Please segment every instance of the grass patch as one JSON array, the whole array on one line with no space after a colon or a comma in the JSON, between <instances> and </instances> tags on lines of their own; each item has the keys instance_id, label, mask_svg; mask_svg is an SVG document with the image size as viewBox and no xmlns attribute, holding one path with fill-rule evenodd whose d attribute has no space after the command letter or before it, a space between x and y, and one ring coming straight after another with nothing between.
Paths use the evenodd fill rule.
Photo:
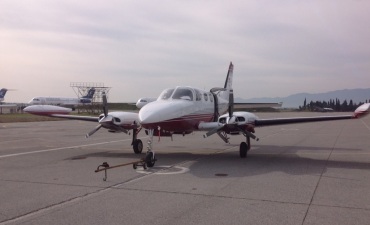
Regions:
<instances>
[{"instance_id":1,"label":"grass patch","mask_svg":"<svg viewBox=\"0 0 370 225\"><path fill-rule=\"evenodd\" d=\"M63 119L43 116L39 116L26 113L18 113L16 114L0 114L0 123L4 123L23 122L28 122L47 121L56 121L61 120Z\"/></svg>"}]
</instances>

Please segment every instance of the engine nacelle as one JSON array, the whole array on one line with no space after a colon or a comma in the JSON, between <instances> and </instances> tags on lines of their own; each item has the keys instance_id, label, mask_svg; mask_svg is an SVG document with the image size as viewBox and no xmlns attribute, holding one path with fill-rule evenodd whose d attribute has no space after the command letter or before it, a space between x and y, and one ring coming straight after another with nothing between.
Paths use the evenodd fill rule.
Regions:
<instances>
[{"instance_id":1,"label":"engine nacelle","mask_svg":"<svg viewBox=\"0 0 370 225\"><path fill-rule=\"evenodd\" d=\"M140 125L139 119L138 117L138 113L128 112L110 112L106 117L110 117L112 118L111 123L112 125L125 129L129 130L130 129L135 129L139 127ZM103 118L105 117L102 113L99 117L99 121ZM108 126L108 124L105 125Z\"/></svg>"},{"instance_id":2,"label":"engine nacelle","mask_svg":"<svg viewBox=\"0 0 370 225\"><path fill-rule=\"evenodd\" d=\"M250 124L254 124L255 120L259 118L254 114L249 112L238 111L240 112L234 112L233 115L234 118L231 120L229 120L229 113L221 115L218 120L218 123L222 124L226 124L228 120L229 121L232 121L238 124L239 125Z\"/></svg>"}]
</instances>

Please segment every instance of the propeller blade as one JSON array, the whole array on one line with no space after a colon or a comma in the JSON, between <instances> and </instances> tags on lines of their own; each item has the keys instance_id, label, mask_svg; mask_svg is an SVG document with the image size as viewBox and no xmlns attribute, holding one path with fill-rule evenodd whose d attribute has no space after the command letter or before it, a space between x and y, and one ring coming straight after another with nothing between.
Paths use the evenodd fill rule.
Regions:
<instances>
[{"instance_id":1,"label":"propeller blade","mask_svg":"<svg viewBox=\"0 0 370 225\"><path fill-rule=\"evenodd\" d=\"M101 128L103 126L100 124L92 130L87 134L86 135L85 137L88 138Z\"/></svg>"},{"instance_id":2,"label":"propeller blade","mask_svg":"<svg viewBox=\"0 0 370 225\"><path fill-rule=\"evenodd\" d=\"M103 108L104 116L106 117L108 113L107 99L106 94L105 92L102 93L103 103Z\"/></svg>"},{"instance_id":3,"label":"propeller blade","mask_svg":"<svg viewBox=\"0 0 370 225\"><path fill-rule=\"evenodd\" d=\"M229 95L229 105L228 110L230 119L233 115L233 111L234 101L233 89L231 89Z\"/></svg>"},{"instance_id":4,"label":"propeller blade","mask_svg":"<svg viewBox=\"0 0 370 225\"><path fill-rule=\"evenodd\" d=\"M259 138L257 137L252 133L248 131L244 130L239 127L237 127L239 130L247 136L251 138L257 140L255 141L259 141Z\"/></svg>"},{"instance_id":5,"label":"propeller blade","mask_svg":"<svg viewBox=\"0 0 370 225\"><path fill-rule=\"evenodd\" d=\"M218 132L224 128L225 126L224 124L224 126L214 129L210 131L203 135L204 138L206 138Z\"/></svg>"},{"instance_id":6,"label":"propeller blade","mask_svg":"<svg viewBox=\"0 0 370 225\"><path fill-rule=\"evenodd\" d=\"M117 130L119 130L124 133L127 134L128 134L128 130L125 129L119 126L117 126Z\"/></svg>"}]
</instances>

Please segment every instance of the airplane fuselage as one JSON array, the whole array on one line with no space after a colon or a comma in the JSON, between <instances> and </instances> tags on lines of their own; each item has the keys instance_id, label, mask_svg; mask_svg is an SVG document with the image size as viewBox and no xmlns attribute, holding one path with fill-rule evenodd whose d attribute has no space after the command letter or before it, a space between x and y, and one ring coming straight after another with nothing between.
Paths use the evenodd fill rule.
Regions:
<instances>
[{"instance_id":1,"label":"airplane fuselage","mask_svg":"<svg viewBox=\"0 0 370 225\"><path fill-rule=\"evenodd\" d=\"M91 99L80 98L72 98L54 97L34 97L29 103L29 104L34 105L58 105L65 106L70 105L74 106L76 105L87 104L91 103Z\"/></svg>"},{"instance_id":2,"label":"airplane fuselage","mask_svg":"<svg viewBox=\"0 0 370 225\"><path fill-rule=\"evenodd\" d=\"M198 125L202 122L211 122L219 116L215 114L215 108L217 113L223 113L227 111L228 101L218 96L216 100L214 95L210 92L191 87L184 87L180 86L172 89L168 89L164 90L157 100L149 103L142 108L139 113L140 124L146 129L159 129L163 131L167 131L177 133L184 133L198 130Z\"/></svg>"}]
</instances>

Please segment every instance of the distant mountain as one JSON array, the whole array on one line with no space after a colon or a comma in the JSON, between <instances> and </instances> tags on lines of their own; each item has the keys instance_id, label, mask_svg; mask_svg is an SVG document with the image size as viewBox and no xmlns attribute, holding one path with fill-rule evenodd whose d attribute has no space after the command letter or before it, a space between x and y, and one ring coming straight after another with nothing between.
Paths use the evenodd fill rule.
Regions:
<instances>
[{"instance_id":1,"label":"distant mountain","mask_svg":"<svg viewBox=\"0 0 370 225\"><path fill-rule=\"evenodd\" d=\"M263 98L256 98L244 99L236 97L234 102L246 103L246 102L250 103L254 103L258 102L262 103L273 102L283 102L282 107L287 108L297 108L302 105L306 97L307 104L311 101L328 101L331 99L340 99L341 103L345 100L349 101L353 100L354 103L365 102L366 100L370 101L370 88L366 89L351 89L339 90L323 93L312 94L308 93L301 93L295 94L285 97Z\"/></svg>"}]
</instances>

